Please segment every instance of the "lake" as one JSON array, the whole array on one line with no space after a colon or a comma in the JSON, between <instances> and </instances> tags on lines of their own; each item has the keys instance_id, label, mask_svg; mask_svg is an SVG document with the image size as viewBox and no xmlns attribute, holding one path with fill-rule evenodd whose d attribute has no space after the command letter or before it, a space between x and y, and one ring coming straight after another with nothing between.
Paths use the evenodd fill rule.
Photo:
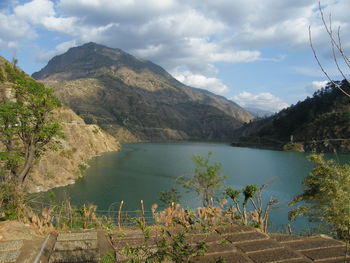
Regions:
<instances>
[{"instance_id":1,"label":"lake","mask_svg":"<svg viewBox=\"0 0 350 263\"><path fill-rule=\"evenodd\" d=\"M123 210L140 210L140 199L144 200L146 210L150 210L151 205L159 202L160 192L175 187L182 193L181 205L191 207L196 207L202 203L194 193L188 193L180 186L175 183L175 179L179 176L193 173L194 167L191 157L195 154L205 156L212 151L211 161L222 163L221 174L227 177L224 186L230 186L236 188L241 188L247 184L268 184L265 194L265 198L272 196L281 201L276 209L270 213L271 230L287 226L288 222L298 231L311 227L306 219L300 219L295 222L290 223L287 218L288 209L287 204L296 194L301 193L303 188L301 181L312 170L312 164L306 159L307 153L286 152L248 148L232 147L226 144L210 143L182 143L124 143L120 152L107 153L92 160L83 178L79 179L75 184L54 189L55 194L60 198L64 195L70 196L72 203L78 205L85 203L94 203L102 210L108 210L113 202L125 201ZM342 163L350 161L350 155L327 155L327 157L336 158Z\"/></svg>"}]
</instances>

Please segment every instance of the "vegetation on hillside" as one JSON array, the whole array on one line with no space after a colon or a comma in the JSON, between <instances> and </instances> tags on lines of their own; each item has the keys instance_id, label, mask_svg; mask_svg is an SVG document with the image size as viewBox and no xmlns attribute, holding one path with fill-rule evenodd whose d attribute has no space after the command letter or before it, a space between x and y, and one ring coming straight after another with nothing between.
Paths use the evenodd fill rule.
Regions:
<instances>
[{"instance_id":1,"label":"vegetation on hillside","mask_svg":"<svg viewBox=\"0 0 350 263\"><path fill-rule=\"evenodd\" d=\"M33 165L48 148L52 148L56 146L54 138L61 135L59 122L54 119L51 115L52 110L58 107L60 103L53 95L53 90L45 88L43 84L37 82L28 76L14 65L0 60L0 90L3 95L0 102L0 218L15 219L23 216L26 210L25 203L26 197L22 187Z\"/></svg>"},{"instance_id":2,"label":"vegetation on hillside","mask_svg":"<svg viewBox=\"0 0 350 263\"><path fill-rule=\"evenodd\" d=\"M350 152L350 98L346 96L337 88L331 82L323 88L315 92L311 98L309 97L304 100L281 111L273 116L248 124L234 132L235 141L232 145L263 147L268 147L282 149L284 145L290 142L299 143L298 150L301 143L305 151L328 152ZM338 83L343 90L350 91L350 86L346 80Z\"/></svg>"},{"instance_id":3,"label":"vegetation on hillside","mask_svg":"<svg viewBox=\"0 0 350 263\"><path fill-rule=\"evenodd\" d=\"M10 84L11 93L14 98L6 100L0 104L0 139L3 146L0 156L0 165L4 172L2 180L9 181L15 180L21 184L25 181L33 164L48 147L53 146L55 136L60 135L60 123L51 117L51 112L60 105L59 101L53 94L53 90L45 87L42 83L39 83L29 77L15 66L6 62L2 70L2 79L0 84Z\"/></svg>"}]
</instances>

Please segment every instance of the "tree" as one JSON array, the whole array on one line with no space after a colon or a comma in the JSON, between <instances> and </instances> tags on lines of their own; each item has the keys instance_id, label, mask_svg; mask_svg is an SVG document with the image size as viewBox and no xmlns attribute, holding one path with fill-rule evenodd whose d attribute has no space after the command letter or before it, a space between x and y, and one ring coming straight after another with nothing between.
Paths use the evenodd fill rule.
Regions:
<instances>
[{"instance_id":1,"label":"tree","mask_svg":"<svg viewBox=\"0 0 350 263\"><path fill-rule=\"evenodd\" d=\"M271 207L278 203L278 200L271 197L264 207L263 200L263 191L268 185L264 184L259 187L256 185L247 185L241 190L236 190L230 187L225 190L225 195L231 199L235 205L236 212L238 217L241 221L243 225L248 225L248 223L252 223L255 227L259 227L263 232L267 233L268 222L269 214ZM254 209L247 213L247 208L249 201ZM242 192L243 196L242 207L241 209L240 203L240 199L239 197ZM250 214L250 220L248 219Z\"/></svg>"},{"instance_id":2,"label":"tree","mask_svg":"<svg viewBox=\"0 0 350 263\"><path fill-rule=\"evenodd\" d=\"M334 34L331 15L329 15L329 19L328 24L325 18L322 9L320 1L319 3L319 10L324 28L328 36L330 41L333 59L339 73L347 84L350 84L350 83L346 75L350 73L350 72L345 73L340 64L338 57L342 60L347 70L350 70L350 60L343 48L341 38L340 30L340 26L338 27L336 35ZM318 56L313 44L311 26L309 26L309 42L315 58L320 68L330 82L344 94L350 98L350 93L343 89L341 85L337 82L333 80L323 66Z\"/></svg>"},{"instance_id":3,"label":"tree","mask_svg":"<svg viewBox=\"0 0 350 263\"><path fill-rule=\"evenodd\" d=\"M350 165L346 164L342 165L338 164L333 160L325 161L323 155L312 154L307 158L314 164L314 168L308 176L302 182L305 187L304 192L301 194L296 196L289 204L290 206L294 206L299 203L305 204L297 207L289 213L289 219L293 220L298 216L308 216L311 221L317 221L324 222L332 227L339 239L340 238L349 241L350 221Z\"/></svg>"},{"instance_id":4,"label":"tree","mask_svg":"<svg viewBox=\"0 0 350 263\"><path fill-rule=\"evenodd\" d=\"M173 204L171 203L177 203L180 201L181 197L181 196L178 190L174 188L169 189L171 190L165 191L161 191L161 195L159 199L165 206L165 207L169 207Z\"/></svg>"},{"instance_id":5,"label":"tree","mask_svg":"<svg viewBox=\"0 0 350 263\"><path fill-rule=\"evenodd\" d=\"M42 83L37 82L18 69L15 65L5 63L4 68L4 75L3 79L0 83L5 87L10 85L11 92L15 97L12 99L7 99L2 103L0 103L0 140L4 147L4 151L0 152L0 163L7 172L4 180L15 180L20 184L24 183L35 160L39 158L42 153L46 151L48 147L52 147L55 143L54 137L61 135L59 122L53 119L52 115L52 111L60 105L59 101L53 94L53 90L45 87Z\"/></svg>"},{"instance_id":6,"label":"tree","mask_svg":"<svg viewBox=\"0 0 350 263\"><path fill-rule=\"evenodd\" d=\"M216 191L221 188L225 177L219 174L221 168L221 164L219 163L210 164L210 158L212 154L208 153L207 157L203 157L198 155L193 155L192 159L196 167L195 168L194 174L182 176L176 179L178 183L190 191L194 191L201 197L203 205L205 207L213 205L213 201Z\"/></svg>"},{"instance_id":7,"label":"tree","mask_svg":"<svg viewBox=\"0 0 350 263\"><path fill-rule=\"evenodd\" d=\"M309 160L314 163L314 169L303 181L305 188L303 193L297 196L290 202L289 206L293 206L301 202L306 204L297 207L289 213L289 219L293 220L298 216L308 216L311 221L322 221L332 227L338 237L349 242L350 238L350 166L347 164L341 165L332 160L325 161L323 155L309 155ZM344 78L342 82L332 80L332 79L322 64L313 45L311 27L309 27L309 40L312 51L317 62L320 68L331 84L348 97L350 97L350 92L346 89L350 84L348 77L349 72L344 72L344 66L348 71L350 68L350 60L343 48L339 26L335 35L333 28L331 14L327 22L321 7L321 3L319 1L319 10L324 28L329 38L332 52L333 59L339 74ZM344 64L341 68L341 60Z\"/></svg>"}]
</instances>

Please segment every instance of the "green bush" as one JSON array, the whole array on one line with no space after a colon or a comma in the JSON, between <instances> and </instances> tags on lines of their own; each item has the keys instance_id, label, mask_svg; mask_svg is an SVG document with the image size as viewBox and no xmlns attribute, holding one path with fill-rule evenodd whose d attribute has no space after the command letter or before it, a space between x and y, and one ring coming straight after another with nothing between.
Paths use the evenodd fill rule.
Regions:
<instances>
[{"instance_id":1,"label":"green bush","mask_svg":"<svg viewBox=\"0 0 350 263\"><path fill-rule=\"evenodd\" d=\"M297 207L289 213L289 219L293 220L298 216L305 216L309 217L311 221L317 221L325 223L333 228L334 232L334 235L341 239L349 241L350 223L350 165L347 164L341 165L332 160L324 160L323 155L312 154L308 158L314 165L314 167L310 174L303 180L304 190L302 194L298 195L290 202L289 206L294 206L299 203L304 204Z\"/></svg>"},{"instance_id":2,"label":"green bush","mask_svg":"<svg viewBox=\"0 0 350 263\"><path fill-rule=\"evenodd\" d=\"M220 189L225 178L224 176L220 175L221 165L220 163L211 164L210 160L212 153L208 153L207 157L203 157L198 155L193 155L192 159L195 165L195 169L194 174L189 175L185 175L177 178L177 182L189 191L193 191L197 193L201 197L204 207L211 206L213 205L213 201L216 193Z\"/></svg>"},{"instance_id":3,"label":"green bush","mask_svg":"<svg viewBox=\"0 0 350 263\"><path fill-rule=\"evenodd\" d=\"M1 182L0 185L0 220L13 220L21 218L24 216L25 206L25 195L22 189L14 184L13 183L5 182Z\"/></svg>"},{"instance_id":4,"label":"green bush","mask_svg":"<svg viewBox=\"0 0 350 263\"><path fill-rule=\"evenodd\" d=\"M5 77L3 72L0 68L0 82L4 82L5 81Z\"/></svg>"}]
</instances>

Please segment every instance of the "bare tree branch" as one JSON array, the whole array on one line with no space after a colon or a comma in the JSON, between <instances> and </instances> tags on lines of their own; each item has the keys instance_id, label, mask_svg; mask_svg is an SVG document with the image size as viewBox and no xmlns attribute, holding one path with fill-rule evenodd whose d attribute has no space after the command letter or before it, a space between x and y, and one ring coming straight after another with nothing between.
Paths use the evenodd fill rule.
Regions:
<instances>
[{"instance_id":1,"label":"bare tree branch","mask_svg":"<svg viewBox=\"0 0 350 263\"><path fill-rule=\"evenodd\" d=\"M341 55L348 67L350 67L350 61L348 57L346 55L343 49L342 48L340 35L340 29L338 32L338 39L339 43L336 42L334 38L332 33L331 32L331 28L329 28L324 17L324 14L321 7L321 3L319 1L319 9L321 16L321 18L327 33L329 35L330 39L337 49Z\"/></svg>"},{"instance_id":2,"label":"bare tree branch","mask_svg":"<svg viewBox=\"0 0 350 263\"><path fill-rule=\"evenodd\" d=\"M336 65L338 70L342 76L343 78L343 79L347 80L347 78L340 67L338 61L335 50L335 45L333 41L331 39L331 44L333 56L333 59ZM332 23L331 14L329 16L329 27L331 36L333 37ZM339 27L338 30L339 32ZM341 43L340 41L339 43Z\"/></svg>"},{"instance_id":3,"label":"bare tree branch","mask_svg":"<svg viewBox=\"0 0 350 263\"><path fill-rule=\"evenodd\" d=\"M338 28L337 36L338 40L338 44L341 50L343 50L342 47L341 39L340 34L340 25ZM349 60L348 58L345 53L344 56L347 60L348 62ZM347 66L350 68L349 64L347 62Z\"/></svg>"},{"instance_id":4,"label":"bare tree branch","mask_svg":"<svg viewBox=\"0 0 350 263\"><path fill-rule=\"evenodd\" d=\"M343 93L347 96L350 97L350 94L343 90L339 84L333 81L327 72L322 65L318 57L315 49L313 45L312 39L311 26L309 26L309 42L315 58L320 68L325 75L331 83Z\"/></svg>"}]
</instances>

